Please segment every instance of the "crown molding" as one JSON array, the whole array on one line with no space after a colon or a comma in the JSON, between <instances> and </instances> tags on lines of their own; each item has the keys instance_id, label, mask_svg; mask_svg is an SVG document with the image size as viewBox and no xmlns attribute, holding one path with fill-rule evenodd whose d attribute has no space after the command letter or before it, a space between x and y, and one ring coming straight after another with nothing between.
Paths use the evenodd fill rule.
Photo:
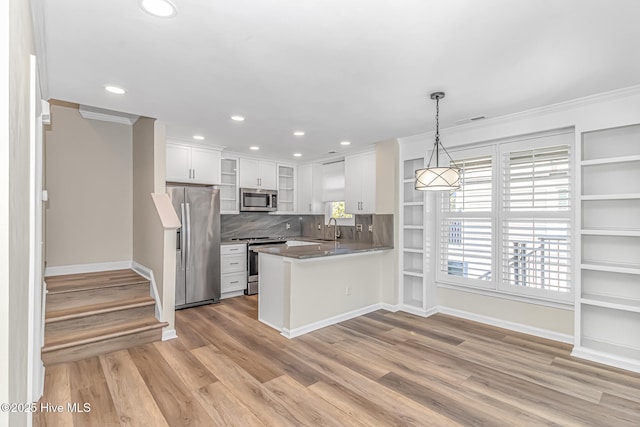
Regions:
<instances>
[{"instance_id":1,"label":"crown molding","mask_svg":"<svg viewBox=\"0 0 640 427\"><path fill-rule=\"evenodd\" d=\"M110 122L127 125L133 125L137 121L140 116L109 110L83 105L79 105L79 113L83 118L88 119Z\"/></svg>"},{"instance_id":2,"label":"crown molding","mask_svg":"<svg viewBox=\"0 0 640 427\"><path fill-rule=\"evenodd\" d=\"M166 142L169 143L189 146L194 147L217 150L218 151L222 151L226 149L226 146L219 145L201 141L195 140L191 140L191 141L169 136L166 137Z\"/></svg>"}]
</instances>

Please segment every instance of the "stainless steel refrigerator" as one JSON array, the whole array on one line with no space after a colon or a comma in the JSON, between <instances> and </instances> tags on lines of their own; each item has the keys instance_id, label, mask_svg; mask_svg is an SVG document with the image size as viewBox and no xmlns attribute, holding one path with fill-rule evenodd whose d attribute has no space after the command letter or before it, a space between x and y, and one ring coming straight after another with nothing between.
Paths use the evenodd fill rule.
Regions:
<instances>
[{"instance_id":1,"label":"stainless steel refrigerator","mask_svg":"<svg viewBox=\"0 0 640 427\"><path fill-rule=\"evenodd\" d=\"M219 190L212 187L194 186L167 186L167 192L181 221L182 227L177 230L176 275L176 289L175 302L176 308L183 308L215 302L219 302L221 293L220 282L220 199Z\"/></svg>"}]
</instances>

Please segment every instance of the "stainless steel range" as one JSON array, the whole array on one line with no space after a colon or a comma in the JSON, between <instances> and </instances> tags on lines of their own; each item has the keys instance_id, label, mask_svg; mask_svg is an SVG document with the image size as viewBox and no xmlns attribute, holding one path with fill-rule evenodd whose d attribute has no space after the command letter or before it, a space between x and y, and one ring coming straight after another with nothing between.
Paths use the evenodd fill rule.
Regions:
<instances>
[{"instance_id":1,"label":"stainless steel range","mask_svg":"<svg viewBox=\"0 0 640 427\"><path fill-rule=\"evenodd\" d=\"M248 244L247 251L247 287L245 290L245 295L253 295L258 293L259 276L258 265L258 253L251 249L261 245L286 244L286 238L282 237L248 237L244 238L234 238L230 240L244 241Z\"/></svg>"}]
</instances>

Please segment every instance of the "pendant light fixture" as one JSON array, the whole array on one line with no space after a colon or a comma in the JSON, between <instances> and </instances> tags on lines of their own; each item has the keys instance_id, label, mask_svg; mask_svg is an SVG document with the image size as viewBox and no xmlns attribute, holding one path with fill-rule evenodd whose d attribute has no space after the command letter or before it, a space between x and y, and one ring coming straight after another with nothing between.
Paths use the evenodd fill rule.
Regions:
<instances>
[{"instance_id":1,"label":"pendant light fixture","mask_svg":"<svg viewBox=\"0 0 640 427\"><path fill-rule=\"evenodd\" d=\"M445 92L435 92L430 95L430 98L436 100L436 129L434 146L426 169L419 169L415 171L415 189L423 191L431 191L454 190L459 188L460 170L446 150L440 141L439 130L439 100L445 97ZM450 162L447 166L443 167L439 166L439 153L440 147L449 158ZM435 167L431 167L431 162L435 153L436 158Z\"/></svg>"}]
</instances>

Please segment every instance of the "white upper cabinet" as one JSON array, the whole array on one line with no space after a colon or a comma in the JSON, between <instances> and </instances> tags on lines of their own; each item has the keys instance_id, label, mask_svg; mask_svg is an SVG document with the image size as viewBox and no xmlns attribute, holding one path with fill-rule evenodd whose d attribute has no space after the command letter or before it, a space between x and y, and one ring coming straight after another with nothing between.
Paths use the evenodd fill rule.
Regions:
<instances>
[{"instance_id":1,"label":"white upper cabinet","mask_svg":"<svg viewBox=\"0 0 640 427\"><path fill-rule=\"evenodd\" d=\"M298 213L318 214L322 214L322 165L318 164L307 164L298 166Z\"/></svg>"},{"instance_id":2,"label":"white upper cabinet","mask_svg":"<svg viewBox=\"0 0 640 427\"><path fill-rule=\"evenodd\" d=\"M376 193L376 156L374 151L345 157L345 208L346 212L354 214L375 213Z\"/></svg>"},{"instance_id":3,"label":"white upper cabinet","mask_svg":"<svg viewBox=\"0 0 640 427\"><path fill-rule=\"evenodd\" d=\"M220 174L220 169L221 153L217 150L191 146L181 144L167 143L166 148L166 181L173 182L207 184L213 185L221 183Z\"/></svg>"},{"instance_id":4,"label":"white upper cabinet","mask_svg":"<svg viewBox=\"0 0 640 427\"><path fill-rule=\"evenodd\" d=\"M240 158L240 188L259 188L277 190L277 177L276 162L270 162L244 158Z\"/></svg>"}]
</instances>

